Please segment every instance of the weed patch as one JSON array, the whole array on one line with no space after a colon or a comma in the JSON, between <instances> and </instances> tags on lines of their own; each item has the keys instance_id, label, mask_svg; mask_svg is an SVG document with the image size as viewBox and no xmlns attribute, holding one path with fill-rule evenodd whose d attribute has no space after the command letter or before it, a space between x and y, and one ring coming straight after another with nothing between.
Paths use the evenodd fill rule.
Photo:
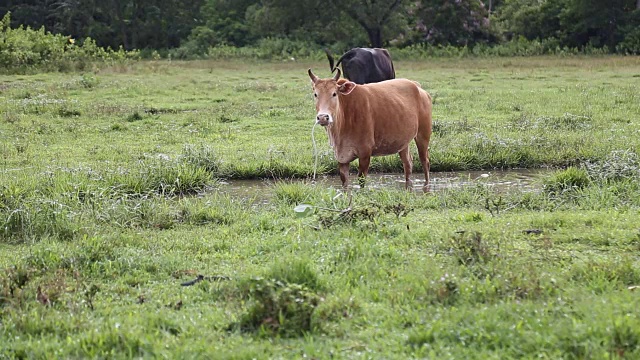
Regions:
<instances>
[{"instance_id":1,"label":"weed patch","mask_svg":"<svg viewBox=\"0 0 640 360\"><path fill-rule=\"evenodd\" d=\"M588 161L584 163L584 168L591 179L596 181L603 182L626 180L636 180L640 178L640 160L635 152L628 150L618 150L610 152L602 161Z\"/></svg>"},{"instance_id":2,"label":"weed patch","mask_svg":"<svg viewBox=\"0 0 640 360\"><path fill-rule=\"evenodd\" d=\"M187 199L181 202L180 219L185 223L197 225L211 224L218 225L230 225L239 221L245 220L250 215L246 209L247 205L245 201L232 198L227 195L217 195L209 198L204 202Z\"/></svg>"},{"instance_id":3,"label":"weed patch","mask_svg":"<svg viewBox=\"0 0 640 360\"><path fill-rule=\"evenodd\" d=\"M462 133L474 131L476 127L469 123L469 122L466 118L462 120L450 121L434 121L432 125L432 130L434 134L438 134L440 136L449 136Z\"/></svg>"},{"instance_id":4,"label":"weed patch","mask_svg":"<svg viewBox=\"0 0 640 360\"><path fill-rule=\"evenodd\" d=\"M601 260L591 260L573 265L570 269L570 279L597 292L613 291L620 288L632 285L640 284L640 273L637 262L627 257L615 262L605 262Z\"/></svg>"},{"instance_id":5,"label":"weed patch","mask_svg":"<svg viewBox=\"0 0 640 360\"><path fill-rule=\"evenodd\" d=\"M131 115L127 116L126 121L128 122L132 122L139 121L143 119L143 117L140 113L136 111L137 112L132 113Z\"/></svg>"},{"instance_id":6,"label":"weed patch","mask_svg":"<svg viewBox=\"0 0 640 360\"><path fill-rule=\"evenodd\" d=\"M288 337L301 336L312 331L312 316L321 299L318 295L304 286L297 284L287 284L274 280L261 280L253 280L245 296L253 302L237 325L243 331L250 331L265 335L278 335Z\"/></svg>"},{"instance_id":7,"label":"weed patch","mask_svg":"<svg viewBox=\"0 0 640 360\"><path fill-rule=\"evenodd\" d=\"M243 331L250 331L265 335L276 335L288 337L300 336L313 331L312 320L314 312L323 299L318 293L325 287L315 272L306 261L293 260L275 264L263 278L250 279L241 283L240 290L240 296L252 302L237 324L232 324L230 328L238 328Z\"/></svg>"},{"instance_id":8,"label":"weed patch","mask_svg":"<svg viewBox=\"0 0 640 360\"><path fill-rule=\"evenodd\" d=\"M483 264L490 261L495 257L493 249L488 244L485 240L482 239L482 234L476 232L468 234L466 231L461 231L451 238L450 245L450 254L457 260L459 264L467 266L477 264Z\"/></svg>"}]
</instances>

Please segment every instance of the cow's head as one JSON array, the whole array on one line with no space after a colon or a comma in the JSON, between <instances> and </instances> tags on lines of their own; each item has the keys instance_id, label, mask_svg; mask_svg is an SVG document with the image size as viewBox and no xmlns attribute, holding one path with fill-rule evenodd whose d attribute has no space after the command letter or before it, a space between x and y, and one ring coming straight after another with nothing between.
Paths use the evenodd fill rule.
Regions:
<instances>
[{"instance_id":1,"label":"cow's head","mask_svg":"<svg viewBox=\"0 0 640 360\"><path fill-rule=\"evenodd\" d=\"M335 115L339 106L339 100L341 96L348 95L354 90L357 85L351 81L339 80L341 74L340 69L337 69L337 73L333 78L327 79L319 79L309 68L308 73L311 79L313 87L316 110L317 111L316 122L322 126L326 126L334 122Z\"/></svg>"}]
</instances>

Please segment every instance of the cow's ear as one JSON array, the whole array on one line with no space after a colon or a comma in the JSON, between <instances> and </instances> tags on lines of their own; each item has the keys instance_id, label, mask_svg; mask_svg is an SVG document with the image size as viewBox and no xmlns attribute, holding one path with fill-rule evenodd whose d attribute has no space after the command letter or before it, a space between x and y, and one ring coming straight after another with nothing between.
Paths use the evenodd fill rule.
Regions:
<instances>
[{"instance_id":1,"label":"cow's ear","mask_svg":"<svg viewBox=\"0 0 640 360\"><path fill-rule=\"evenodd\" d=\"M338 90L341 94L346 95L350 94L355 88L357 85L354 83L350 81L347 81L339 86L338 89Z\"/></svg>"}]
</instances>

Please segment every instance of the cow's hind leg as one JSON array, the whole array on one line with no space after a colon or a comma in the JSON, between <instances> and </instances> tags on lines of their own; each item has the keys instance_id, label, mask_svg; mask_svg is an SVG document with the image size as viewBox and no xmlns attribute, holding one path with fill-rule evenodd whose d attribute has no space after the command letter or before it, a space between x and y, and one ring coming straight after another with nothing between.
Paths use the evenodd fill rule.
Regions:
<instances>
[{"instance_id":1,"label":"cow's hind leg","mask_svg":"<svg viewBox=\"0 0 640 360\"><path fill-rule=\"evenodd\" d=\"M399 153L403 166L406 181L405 186L406 190L411 188L411 183L412 183L410 178L412 171L412 157L409 149L409 145L407 147L400 151Z\"/></svg>"},{"instance_id":2,"label":"cow's hind leg","mask_svg":"<svg viewBox=\"0 0 640 360\"><path fill-rule=\"evenodd\" d=\"M422 165L425 177L425 182L424 186L425 190L428 187L430 179L430 171L429 148L429 137L424 137L419 134L415 139L421 164Z\"/></svg>"},{"instance_id":3,"label":"cow's hind leg","mask_svg":"<svg viewBox=\"0 0 640 360\"><path fill-rule=\"evenodd\" d=\"M349 168L349 163L339 163L339 172L343 188L347 189L348 184Z\"/></svg>"},{"instance_id":4,"label":"cow's hind leg","mask_svg":"<svg viewBox=\"0 0 640 360\"><path fill-rule=\"evenodd\" d=\"M364 156L360 158L359 159L358 181L361 187L365 187L365 180L368 173L370 162L370 156Z\"/></svg>"}]
</instances>

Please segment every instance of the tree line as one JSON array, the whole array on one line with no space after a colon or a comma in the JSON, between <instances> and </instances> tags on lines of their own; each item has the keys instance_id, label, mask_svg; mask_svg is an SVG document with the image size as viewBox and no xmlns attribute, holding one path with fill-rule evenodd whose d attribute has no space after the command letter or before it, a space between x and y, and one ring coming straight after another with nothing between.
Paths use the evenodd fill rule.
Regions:
<instances>
[{"instance_id":1,"label":"tree line","mask_svg":"<svg viewBox=\"0 0 640 360\"><path fill-rule=\"evenodd\" d=\"M587 47L602 48L609 52L640 54L640 0L336 0L15 0L5 0L0 6L0 16L11 11L11 27L26 26L72 37L79 41L90 38L99 46L126 49L168 49L183 48L194 54L206 52L209 48L223 45L237 47L251 46L266 38L279 38L308 43L340 51L356 46L384 47L439 46L470 47L480 44L491 46L518 39L550 41L560 47L582 48Z\"/></svg>"}]
</instances>

